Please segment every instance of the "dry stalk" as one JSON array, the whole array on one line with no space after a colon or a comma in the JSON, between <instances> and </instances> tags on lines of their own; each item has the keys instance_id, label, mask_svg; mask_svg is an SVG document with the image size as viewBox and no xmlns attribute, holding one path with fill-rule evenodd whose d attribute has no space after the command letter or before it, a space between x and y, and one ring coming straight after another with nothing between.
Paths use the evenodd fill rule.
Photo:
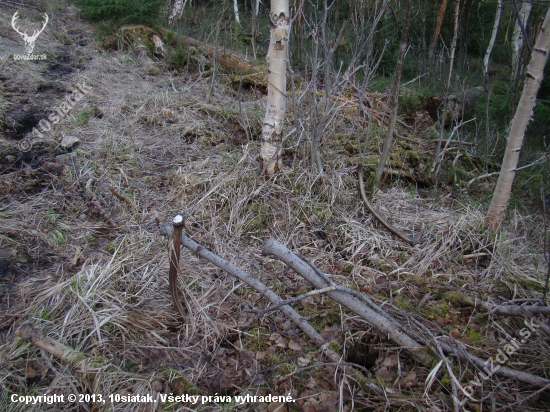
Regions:
<instances>
[{"instance_id":1,"label":"dry stalk","mask_svg":"<svg viewBox=\"0 0 550 412\"><path fill-rule=\"evenodd\" d=\"M128 204L131 205L132 203L129 198L121 194L117 191L111 186L108 187L112 194L120 200L123 201Z\"/></svg>"},{"instance_id":2,"label":"dry stalk","mask_svg":"<svg viewBox=\"0 0 550 412\"><path fill-rule=\"evenodd\" d=\"M389 231L407 243L413 246L420 242L421 239L425 230L425 226L423 223L421 230L417 235L413 237L409 237L389 223L370 203L367 198L364 187L363 179L362 164L358 164L357 170L358 170L359 185L361 196L367 208L376 219Z\"/></svg>"},{"instance_id":3,"label":"dry stalk","mask_svg":"<svg viewBox=\"0 0 550 412\"><path fill-rule=\"evenodd\" d=\"M186 313L179 299L179 290L177 285L179 270L179 266L181 242L181 237L184 224L183 216L177 215L173 220L173 231L174 235L172 238L172 245L170 261L169 278L169 283L172 299L183 320L186 320Z\"/></svg>"}]
</instances>

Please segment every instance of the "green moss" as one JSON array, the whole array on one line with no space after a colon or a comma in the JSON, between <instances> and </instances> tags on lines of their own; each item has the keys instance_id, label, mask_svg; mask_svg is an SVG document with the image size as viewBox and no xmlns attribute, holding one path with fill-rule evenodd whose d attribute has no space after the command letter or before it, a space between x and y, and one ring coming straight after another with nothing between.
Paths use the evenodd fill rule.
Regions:
<instances>
[{"instance_id":1,"label":"green moss","mask_svg":"<svg viewBox=\"0 0 550 412\"><path fill-rule=\"evenodd\" d=\"M253 333L245 335L241 340L243 349L257 352L265 349L270 346L269 335L255 330Z\"/></svg>"},{"instance_id":2,"label":"green moss","mask_svg":"<svg viewBox=\"0 0 550 412\"><path fill-rule=\"evenodd\" d=\"M413 167L417 167L420 163L420 158L419 154L415 151L411 149L407 151L405 157L407 162Z\"/></svg>"},{"instance_id":3,"label":"green moss","mask_svg":"<svg viewBox=\"0 0 550 412\"><path fill-rule=\"evenodd\" d=\"M271 207L267 204L262 204L254 202L250 207L255 215L253 219L248 223L247 230L254 232L259 231L268 227L272 219L272 212Z\"/></svg>"},{"instance_id":4,"label":"green moss","mask_svg":"<svg viewBox=\"0 0 550 412\"><path fill-rule=\"evenodd\" d=\"M394 305L399 308L407 311L411 311L414 307L414 306L411 302L408 296L402 294L400 295L394 299Z\"/></svg>"},{"instance_id":5,"label":"green moss","mask_svg":"<svg viewBox=\"0 0 550 412\"><path fill-rule=\"evenodd\" d=\"M432 301L421 307L420 311L426 316L432 316L435 318L443 318L451 312L451 308L446 302L442 301Z\"/></svg>"},{"instance_id":6,"label":"green moss","mask_svg":"<svg viewBox=\"0 0 550 412\"><path fill-rule=\"evenodd\" d=\"M485 336L479 332L474 331L473 329L467 328L465 332L464 333L464 337L470 340L474 346L479 347L485 340Z\"/></svg>"},{"instance_id":7,"label":"green moss","mask_svg":"<svg viewBox=\"0 0 550 412\"><path fill-rule=\"evenodd\" d=\"M527 290L534 291L542 293L544 290L544 286L541 282L527 278L516 277L514 276L512 282L507 286L513 289L514 282L522 287Z\"/></svg>"},{"instance_id":8,"label":"green moss","mask_svg":"<svg viewBox=\"0 0 550 412\"><path fill-rule=\"evenodd\" d=\"M336 352L337 353L341 353L342 349L342 345L338 342L334 340L328 344L328 348Z\"/></svg>"},{"instance_id":9,"label":"green moss","mask_svg":"<svg viewBox=\"0 0 550 412\"><path fill-rule=\"evenodd\" d=\"M460 293L452 291L447 291L449 292L445 292L443 296L445 300L449 301L452 305L458 307L463 306L463 297L464 295Z\"/></svg>"},{"instance_id":10,"label":"green moss","mask_svg":"<svg viewBox=\"0 0 550 412\"><path fill-rule=\"evenodd\" d=\"M171 378L169 383L174 395L181 395L185 394L194 395L200 395L205 392L202 392L178 370L168 366L163 367L165 374Z\"/></svg>"},{"instance_id":11,"label":"green moss","mask_svg":"<svg viewBox=\"0 0 550 412\"><path fill-rule=\"evenodd\" d=\"M337 262L337 265L341 267L344 273L351 273L353 270L355 266L356 265L350 262Z\"/></svg>"}]
</instances>

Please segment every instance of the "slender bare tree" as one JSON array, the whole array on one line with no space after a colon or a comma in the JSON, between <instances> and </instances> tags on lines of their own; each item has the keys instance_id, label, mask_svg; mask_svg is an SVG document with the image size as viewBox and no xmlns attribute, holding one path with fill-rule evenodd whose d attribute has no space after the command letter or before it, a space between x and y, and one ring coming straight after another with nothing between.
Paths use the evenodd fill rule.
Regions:
<instances>
[{"instance_id":1,"label":"slender bare tree","mask_svg":"<svg viewBox=\"0 0 550 412\"><path fill-rule=\"evenodd\" d=\"M289 25L289 0L271 0L271 12L270 16L271 26L270 43L267 56L268 68L268 92L266 112L263 123L260 152L260 168L264 174L273 175L282 169L282 134L286 111L286 70L288 57Z\"/></svg>"},{"instance_id":2,"label":"slender bare tree","mask_svg":"<svg viewBox=\"0 0 550 412\"><path fill-rule=\"evenodd\" d=\"M448 97L449 91L450 89L454 63L458 34L459 23L460 7L460 0L457 0L456 4L454 20L454 32L451 46L449 68L447 80L445 84L445 88L442 111L440 119L440 134L435 157L434 163L432 167L432 171L436 170L441 152L441 146L443 139L443 133L447 117Z\"/></svg>"},{"instance_id":3,"label":"slender bare tree","mask_svg":"<svg viewBox=\"0 0 550 412\"><path fill-rule=\"evenodd\" d=\"M447 0L442 0L437 21L435 30L429 48L428 55L428 59L431 61L439 38L442 25L444 16L446 9L447 4Z\"/></svg>"},{"instance_id":4,"label":"slender bare tree","mask_svg":"<svg viewBox=\"0 0 550 412\"><path fill-rule=\"evenodd\" d=\"M525 39L525 30L532 6L530 0L522 2L522 6L517 17L516 22L513 33L511 42L512 50L512 79L515 80L519 73L520 67L520 60L521 50L523 46Z\"/></svg>"},{"instance_id":5,"label":"slender bare tree","mask_svg":"<svg viewBox=\"0 0 550 412\"><path fill-rule=\"evenodd\" d=\"M399 90L405 55L409 45L409 32L411 24L411 20L412 0L407 0L407 6L406 13L398 55L395 72L394 73L394 79L390 97L390 109L391 109L389 130L385 139L383 149L375 174L375 184L379 184L386 163L393 143L393 135L397 117Z\"/></svg>"},{"instance_id":6,"label":"slender bare tree","mask_svg":"<svg viewBox=\"0 0 550 412\"><path fill-rule=\"evenodd\" d=\"M531 55L531 60L527 68L526 78L522 94L513 119L500 174L486 218L487 225L494 229L498 228L510 197L511 190L526 128L532 116L536 100L536 96L543 78L543 73L550 49L550 8L549 8Z\"/></svg>"},{"instance_id":7,"label":"slender bare tree","mask_svg":"<svg viewBox=\"0 0 550 412\"><path fill-rule=\"evenodd\" d=\"M487 49L483 62L483 69L484 77L488 76L487 75L489 64L490 56L495 43L496 38L500 21L502 6L502 0L497 0L498 6L497 4L497 9L492 33Z\"/></svg>"}]
</instances>

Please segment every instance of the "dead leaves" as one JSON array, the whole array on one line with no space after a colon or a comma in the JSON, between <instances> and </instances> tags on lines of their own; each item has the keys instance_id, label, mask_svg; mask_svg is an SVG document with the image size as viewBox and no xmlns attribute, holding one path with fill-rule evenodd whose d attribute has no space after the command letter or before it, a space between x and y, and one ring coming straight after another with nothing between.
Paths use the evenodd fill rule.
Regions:
<instances>
[{"instance_id":1,"label":"dead leaves","mask_svg":"<svg viewBox=\"0 0 550 412\"><path fill-rule=\"evenodd\" d=\"M293 351L300 352L302 351L302 345L295 340L283 337L279 332L275 332L270 335L269 340L272 344L272 348L274 346L277 348L285 349L287 348ZM269 352L274 352L273 350Z\"/></svg>"}]
</instances>

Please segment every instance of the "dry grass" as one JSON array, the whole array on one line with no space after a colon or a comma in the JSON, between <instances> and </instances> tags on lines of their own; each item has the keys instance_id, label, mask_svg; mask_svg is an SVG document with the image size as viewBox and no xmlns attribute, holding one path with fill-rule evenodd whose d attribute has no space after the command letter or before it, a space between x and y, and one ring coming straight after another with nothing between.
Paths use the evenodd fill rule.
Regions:
<instances>
[{"instance_id":1,"label":"dry grass","mask_svg":"<svg viewBox=\"0 0 550 412\"><path fill-rule=\"evenodd\" d=\"M246 143L235 92L221 82L208 103L206 99L210 80L159 74L162 65L140 54L97 52L81 72L64 79L67 87L83 79L94 88L55 132L81 138L74 160L55 158L50 146L35 146L42 158L3 172L0 247L11 257L11 273L3 282L0 336L0 401L6 410L28 410L24 405L9 403L8 394L78 393L125 394L165 393L192 394L292 393L300 410L337 410L338 392L345 396L344 410L356 409L451 410L449 378L443 373L425 397L424 380L430 371L420 367L364 322L321 295L295 305L325 337L337 336L331 345L352 362L362 362L370 371L370 377L388 388L387 398L366 392L333 372L299 330L277 312L264 316L245 331L237 326L251 316L243 308L267 305L261 296L187 251L182 251L180 289L190 316L182 323L170 299L168 284L168 247L155 226L155 218L169 222L176 213L184 213L187 233L210 249L261 278L284 298L309 289L303 280L277 262L261 256L262 242L271 234L312 261L339 283L370 294L398 317L406 309L419 319L427 318L435 335L460 334L470 351L483 358L495 355L499 339L519 334L520 321L488 317L454 305L443 293L461 291L471 296L539 297L546 266L542 253L541 217L513 213L501 232L491 235L483 226L484 207L398 187L376 192L372 202L398 227L409 231L425 221L427 228L423 243L411 249L379 227L363 206L357 192L355 171L344 162L346 153L340 146L327 146L325 176L313 176L304 168L304 161L285 158L286 171L268 181L258 176L257 141ZM34 324L47 335L99 361L84 375L13 335L25 321ZM548 337L534 337L507 365L548 377ZM533 389L495 376L482 392L500 406L532 393ZM161 404L157 410L246 410L246 406ZM258 125L263 111L262 100L242 103L250 124ZM92 194L117 227L111 228L89 201ZM526 411L547 410L548 399L521 406ZM465 385L473 374L467 365L457 365L458 375ZM75 410L75 405L42 405L39 410ZM116 411L154 410L121 403L114 406ZM109 406L85 404L81 410L114 410ZM487 253L482 258L463 260L464 254ZM421 309L416 306L429 291L432 297ZM15 76L16 66L4 67L8 76ZM112 195L109 186L128 200L124 201ZM334 127L346 125L344 113ZM267 405L256 405L253 410L267 410Z\"/></svg>"}]
</instances>

